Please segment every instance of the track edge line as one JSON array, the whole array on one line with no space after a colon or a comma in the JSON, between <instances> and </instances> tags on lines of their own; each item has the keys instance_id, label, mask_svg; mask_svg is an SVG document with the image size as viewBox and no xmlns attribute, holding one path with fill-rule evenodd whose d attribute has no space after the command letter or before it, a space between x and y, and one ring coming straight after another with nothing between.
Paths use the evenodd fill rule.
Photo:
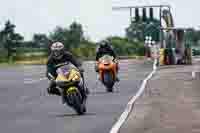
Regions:
<instances>
[{"instance_id":1,"label":"track edge line","mask_svg":"<svg viewBox=\"0 0 200 133\"><path fill-rule=\"evenodd\" d=\"M154 74L156 73L157 67L157 59L155 59L153 65L153 70L143 81L138 91L135 96L132 97L129 101L124 111L121 115L117 121L112 127L109 133L118 133L121 127L124 123L130 114L131 110L132 111L134 104L136 101L143 93L146 87L147 81L151 79Z\"/></svg>"}]
</instances>

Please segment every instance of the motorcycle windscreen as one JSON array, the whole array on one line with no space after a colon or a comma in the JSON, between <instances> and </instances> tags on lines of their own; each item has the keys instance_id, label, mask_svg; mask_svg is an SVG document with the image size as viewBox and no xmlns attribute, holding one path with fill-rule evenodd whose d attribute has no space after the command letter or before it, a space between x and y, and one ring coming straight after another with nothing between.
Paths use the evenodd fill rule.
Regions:
<instances>
[{"instance_id":1,"label":"motorcycle windscreen","mask_svg":"<svg viewBox=\"0 0 200 133\"><path fill-rule=\"evenodd\" d=\"M108 64L112 62L114 58L115 57L109 55L105 55L98 60L103 63L108 63Z\"/></svg>"},{"instance_id":2,"label":"motorcycle windscreen","mask_svg":"<svg viewBox=\"0 0 200 133\"><path fill-rule=\"evenodd\" d=\"M61 78L67 78L70 72L71 67L69 66L71 65L65 65L60 67L56 70L56 71L58 75L59 77L59 75L63 77Z\"/></svg>"}]
</instances>

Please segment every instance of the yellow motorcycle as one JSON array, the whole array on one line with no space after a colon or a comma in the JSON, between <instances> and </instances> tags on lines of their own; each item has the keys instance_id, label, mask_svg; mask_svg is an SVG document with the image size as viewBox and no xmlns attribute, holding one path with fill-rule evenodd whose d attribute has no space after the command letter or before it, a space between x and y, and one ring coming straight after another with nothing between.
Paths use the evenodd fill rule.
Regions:
<instances>
[{"instance_id":1,"label":"yellow motorcycle","mask_svg":"<svg viewBox=\"0 0 200 133\"><path fill-rule=\"evenodd\" d=\"M71 107L80 115L84 114L86 111L86 106L84 102L83 98L80 91L81 87L83 83L80 72L79 71L73 64L69 63L67 64L65 64L58 67L57 72L58 75L55 81L56 83L56 87L61 93L62 99L63 97L63 102L70 106Z\"/></svg>"}]
</instances>

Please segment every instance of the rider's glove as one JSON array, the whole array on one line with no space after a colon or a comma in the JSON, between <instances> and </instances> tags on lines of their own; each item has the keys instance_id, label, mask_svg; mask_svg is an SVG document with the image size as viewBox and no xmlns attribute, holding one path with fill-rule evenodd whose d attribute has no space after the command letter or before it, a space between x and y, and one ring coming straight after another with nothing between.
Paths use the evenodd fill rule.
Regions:
<instances>
[{"instance_id":1,"label":"rider's glove","mask_svg":"<svg viewBox=\"0 0 200 133\"><path fill-rule=\"evenodd\" d=\"M116 63L118 63L118 59L116 58L115 58L112 60Z\"/></svg>"},{"instance_id":2,"label":"rider's glove","mask_svg":"<svg viewBox=\"0 0 200 133\"><path fill-rule=\"evenodd\" d=\"M47 73L47 78L52 81L53 80L55 80L55 78L51 73Z\"/></svg>"}]
</instances>

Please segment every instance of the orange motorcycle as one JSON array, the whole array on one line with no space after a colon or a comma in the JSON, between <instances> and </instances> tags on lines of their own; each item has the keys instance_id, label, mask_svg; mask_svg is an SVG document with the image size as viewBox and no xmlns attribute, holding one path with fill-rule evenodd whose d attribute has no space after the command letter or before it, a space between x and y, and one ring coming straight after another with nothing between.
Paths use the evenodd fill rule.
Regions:
<instances>
[{"instance_id":1,"label":"orange motorcycle","mask_svg":"<svg viewBox=\"0 0 200 133\"><path fill-rule=\"evenodd\" d=\"M117 71L117 64L118 64L116 60L114 60L114 57L109 55L103 55L105 56L101 57L97 63L98 73L99 71L99 76L101 81L105 86L106 87L108 92L112 92L113 91L113 87L115 83L116 79Z\"/></svg>"}]
</instances>

